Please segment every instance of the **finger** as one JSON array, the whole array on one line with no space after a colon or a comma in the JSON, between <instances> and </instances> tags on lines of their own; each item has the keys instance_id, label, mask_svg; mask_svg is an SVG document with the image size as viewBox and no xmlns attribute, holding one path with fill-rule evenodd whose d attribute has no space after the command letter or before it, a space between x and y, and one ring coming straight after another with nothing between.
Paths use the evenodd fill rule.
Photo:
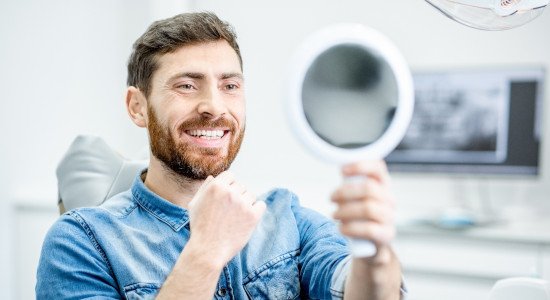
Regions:
<instances>
[{"instance_id":1,"label":"finger","mask_svg":"<svg viewBox=\"0 0 550 300\"><path fill-rule=\"evenodd\" d=\"M363 161L346 165L342 168L342 172L344 176L352 176L363 175L376 180L383 183L389 183L390 179L386 164L383 160L376 160L374 161L371 160L367 161Z\"/></svg>"},{"instance_id":2,"label":"finger","mask_svg":"<svg viewBox=\"0 0 550 300\"><path fill-rule=\"evenodd\" d=\"M246 193L247 192L247 188L243 185L236 181L234 181L230 186L238 195L242 195Z\"/></svg>"},{"instance_id":3,"label":"finger","mask_svg":"<svg viewBox=\"0 0 550 300\"><path fill-rule=\"evenodd\" d=\"M204 190L214 179L214 177L210 175L204 180L204 181L200 187L199 188L195 196L188 204L190 209L193 206L196 201L198 195L202 194Z\"/></svg>"},{"instance_id":4,"label":"finger","mask_svg":"<svg viewBox=\"0 0 550 300\"><path fill-rule=\"evenodd\" d=\"M199 190L203 188L203 187L208 185L211 181L212 182L213 179L214 181L214 177L211 175L209 175L204 181L200 188L199 189Z\"/></svg>"},{"instance_id":5,"label":"finger","mask_svg":"<svg viewBox=\"0 0 550 300\"><path fill-rule=\"evenodd\" d=\"M352 222L345 222L340 223L339 227L342 234L352 238L365 239L372 241L378 245L387 244L391 243L395 236L395 229L393 226L383 225L377 223L362 221L354 221Z\"/></svg>"},{"instance_id":6,"label":"finger","mask_svg":"<svg viewBox=\"0 0 550 300\"><path fill-rule=\"evenodd\" d=\"M266 209L266 203L260 199L252 204L252 210L254 214L257 219L260 219L261 217L264 213Z\"/></svg>"},{"instance_id":7,"label":"finger","mask_svg":"<svg viewBox=\"0 0 550 300\"><path fill-rule=\"evenodd\" d=\"M391 201L391 194L388 188L380 183L376 181L370 180L365 180L364 182L358 183L344 183L342 186L335 190L331 196L331 201L338 203L344 203L346 202L367 199L378 201Z\"/></svg>"},{"instance_id":8,"label":"finger","mask_svg":"<svg viewBox=\"0 0 550 300\"><path fill-rule=\"evenodd\" d=\"M335 190L331 196L331 199L333 202L340 203L362 199L368 196L369 190L378 188L371 183L366 180L365 181L356 183L345 183Z\"/></svg>"},{"instance_id":9,"label":"finger","mask_svg":"<svg viewBox=\"0 0 550 300\"><path fill-rule=\"evenodd\" d=\"M389 223L393 223L394 217L394 211L389 205L385 205L377 202L370 202L356 201L343 204L334 212L333 216L334 218L343 222L358 221L369 221L388 224Z\"/></svg>"},{"instance_id":10,"label":"finger","mask_svg":"<svg viewBox=\"0 0 550 300\"><path fill-rule=\"evenodd\" d=\"M245 191L243 195L242 193L242 201L251 205L258 201L256 195L253 193L249 191Z\"/></svg>"},{"instance_id":11,"label":"finger","mask_svg":"<svg viewBox=\"0 0 550 300\"><path fill-rule=\"evenodd\" d=\"M216 177L216 179L217 181L225 184L230 185L234 183L236 179L233 173L229 171L225 171L221 173Z\"/></svg>"},{"instance_id":12,"label":"finger","mask_svg":"<svg viewBox=\"0 0 550 300\"><path fill-rule=\"evenodd\" d=\"M196 192L198 193L205 189L205 187L209 185L210 181L211 183L213 179L214 181L214 177L210 175L203 181L203 182L199 188L200 189Z\"/></svg>"}]
</instances>

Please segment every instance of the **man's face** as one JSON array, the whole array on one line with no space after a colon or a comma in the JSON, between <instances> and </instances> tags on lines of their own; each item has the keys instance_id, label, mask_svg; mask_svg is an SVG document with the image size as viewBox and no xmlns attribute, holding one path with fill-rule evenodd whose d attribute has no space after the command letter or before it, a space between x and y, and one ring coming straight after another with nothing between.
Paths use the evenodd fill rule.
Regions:
<instances>
[{"instance_id":1,"label":"man's face","mask_svg":"<svg viewBox=\"0 0 550 300\"><path fill-rule=\"evenodd\" d=\"M152 154L175 173L193 179L204 179L210 175L216 176L223 171L228 169L238 152L244 135L245 117L244 82L238 56L226 41L218 41L185 46L172 53L165 54L158 59L159 68L155 72L152 79L151 92L147 100L147 121Z\"/></svg>"}]
</instances>

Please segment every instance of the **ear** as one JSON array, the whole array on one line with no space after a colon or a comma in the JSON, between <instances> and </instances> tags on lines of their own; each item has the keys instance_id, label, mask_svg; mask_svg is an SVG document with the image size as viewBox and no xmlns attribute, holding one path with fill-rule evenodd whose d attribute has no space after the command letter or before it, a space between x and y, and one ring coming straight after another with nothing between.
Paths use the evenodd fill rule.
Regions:
<instances>
[{"instance_id":1,"label":"ear","mask_svg":"<svg viewBox=\"0 0 550 300\"><path fill-rule=\"evenodd\" d=\"M126 107L129 115L133 122L138 126L143 128L147 126L147 99L139 89L133 86L128 86L126 94Z\"/></svg>"}]
</instances>

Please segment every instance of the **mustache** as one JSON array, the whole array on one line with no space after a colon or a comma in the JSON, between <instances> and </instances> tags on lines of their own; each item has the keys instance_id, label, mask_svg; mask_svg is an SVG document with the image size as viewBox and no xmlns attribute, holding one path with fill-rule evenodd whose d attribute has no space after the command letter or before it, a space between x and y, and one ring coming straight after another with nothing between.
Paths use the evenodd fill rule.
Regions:
<instances>
[{"instance_id":1,"label":"mustache","mask_svg":"<svg viewBox=\"0 0 550 300\"><path fill-rule=\"evenodd\" d=\"M202 116L187 120L180 124L178 127L179 132L181 133L187 130L199 128L210 128L221 127L228 128L231 133L234 133L236 130L236 124L224 117L220 117L216 119L207 118Z\"/></svg>"}]
</instances>

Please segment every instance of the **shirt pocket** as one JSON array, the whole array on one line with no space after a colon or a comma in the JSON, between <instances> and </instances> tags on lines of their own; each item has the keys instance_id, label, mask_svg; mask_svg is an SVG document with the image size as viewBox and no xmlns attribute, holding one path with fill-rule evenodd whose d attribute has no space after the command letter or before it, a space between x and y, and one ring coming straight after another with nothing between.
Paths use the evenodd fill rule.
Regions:
<instances>
[{"instance_id":1,"label":"shirt pocket","mask_svg":"<svg viewBox=\"0 0 550 300\"><path fill-rule=\"evenodd\" d=\"M296 250L280 256L271 260L254 271L244 281L244 287L249 299L273 299L280 300L297 299L300 295L300 287L299 270L297 262L297 255L300 251Z\"/></svg>"},{"instance_id":2,"label":"shirt pocket","mask_svg":"<svg viewBox=\"0 0 550 300\"><path fill-rule=\"evenodd\" d=\"M136 284L131 284L124 287L125 297L129 300L135 300L154 299L159 291L161 285L149 283L134 283Z\"/></svg>"}]
</instances>

